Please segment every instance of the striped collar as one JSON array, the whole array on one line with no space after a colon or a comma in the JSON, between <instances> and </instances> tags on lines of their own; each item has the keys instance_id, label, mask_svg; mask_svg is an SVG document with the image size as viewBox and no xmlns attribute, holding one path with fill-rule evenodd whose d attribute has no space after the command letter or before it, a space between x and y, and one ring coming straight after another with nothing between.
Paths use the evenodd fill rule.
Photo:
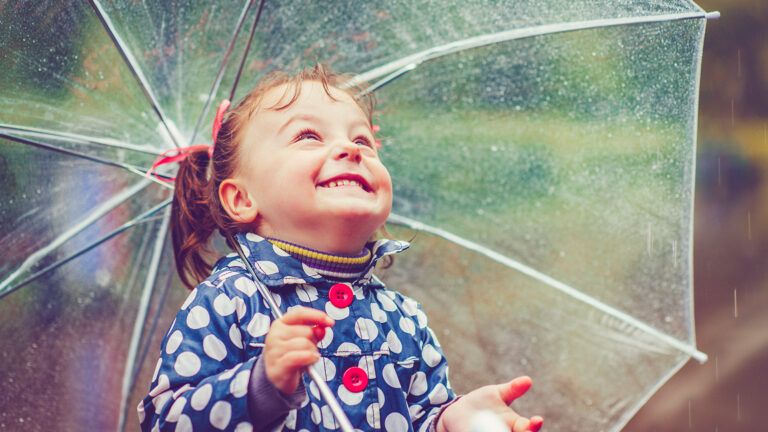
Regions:
<instances>
[{"instance_id":1,"label":"striped collar","mask_svg":"<svg viewBox=\"0 0 768 432\"><path fill-rule=\"evenodd\" d=\"M293 256L287 251L254 233L237 233L235 238L242 248L245 255L256 271L256 275L261 282L270 287L277 287L285 285L311 283L323 281L331 283L339 277L325 276L312 267ZM365 249L369 250L372 255L355 279L358 283L366 283L370 282L375 265L383 257L401 252L411 246L408 242L385 239L367 243ZM245 267L236 252L225 256L214 265L214 272L227 267Z\"/></svg>"},{"instance_id":2,"label":"striped collar","mask_svg":"<svg viewBox=\"0 0 768 432\"><path fill-rule=\"evenodd\" d=\"M361 276L365 270L372 256L371 250L366 247L358 254L353 256L337 255L323 252L292 243L272 238L266 238L271 244L285 251L322 276L329 278L346 279L355 279Z\"/></svg>"}]
</instances>

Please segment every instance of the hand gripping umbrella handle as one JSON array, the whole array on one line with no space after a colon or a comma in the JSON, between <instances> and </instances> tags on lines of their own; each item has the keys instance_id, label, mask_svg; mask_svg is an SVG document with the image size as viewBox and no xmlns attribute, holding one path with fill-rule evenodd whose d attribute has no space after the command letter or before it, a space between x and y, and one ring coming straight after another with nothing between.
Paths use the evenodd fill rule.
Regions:
<instances>
[{"instance_id":1,"label":"hand gripping umbrella handle","mask_svg":"<svg viewBox=\"0 0 768 432\"><path fill-rule=\"evenodd\" d=\"M339 424L342 432L354 432L354 429L333 393L325 381L313 367L308 367L305 372L317 386L321 395ZM257 288L260 293L267 302L272 313L275 319L280 319L283 314L268 288L263 284L259 282L254 269L249 261L244 254L239 244L233 237L228 235L227 237L252 275Z\"/></svg>"}]
</instances>

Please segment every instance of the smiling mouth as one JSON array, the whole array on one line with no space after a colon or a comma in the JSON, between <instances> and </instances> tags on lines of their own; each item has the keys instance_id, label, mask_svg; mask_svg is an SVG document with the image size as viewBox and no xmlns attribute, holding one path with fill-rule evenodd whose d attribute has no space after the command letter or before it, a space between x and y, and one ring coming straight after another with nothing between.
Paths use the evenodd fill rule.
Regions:
<instances>
[{"instance_id":1,"label":"smiling mouth","mask_svg":"<svg viewBox=\"0 0 768 432\"><path fill-rule=\"evenodd\" d=\"M360 176L354 175L341 175L322 182L317 185L318 187L327 188L352 187L360 188L366 192L371 192L371 188L368 184L365 179Z\"/></svg>"}]
</instances>

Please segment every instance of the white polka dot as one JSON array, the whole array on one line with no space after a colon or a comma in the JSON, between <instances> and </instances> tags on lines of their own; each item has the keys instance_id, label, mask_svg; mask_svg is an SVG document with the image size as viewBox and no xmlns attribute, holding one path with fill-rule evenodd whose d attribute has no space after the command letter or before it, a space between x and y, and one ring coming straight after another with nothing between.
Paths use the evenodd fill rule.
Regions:
<instances>
[{"instance_id":1,"label":"white polka dot","mask_svg":"<svg viewBox=\"0 0 768 432\"><path fill-rule=\"evenodd\" d=\"M245 277L240 277L234 282L235 288L244 293L248 296L252 296L257 290L255 283L251 280Z\"/></svg>"},{"instance_id":2,"label":"white polka dot","mask_svg":"<svg viewBox=\"0 0 768 432\"><path fill-rule=\"evenodd\" d=\"M311 406L311 419L316 425L319 424L321 420L321 416L320 409L316 404L312 403L311 402L310 408Z\"/></svg>"},{"instance_id":3,"label":"white polka dot","mask_svg":"<svg viewBox=\"0 0 768 432\"><path fill-rule=\"evenodd\" d=\"M439 348L441 347L441 345L438 340L436 335L432 329L430 328L428 328L429 334L430 334L435 346Z\"/></svg>"},{"instance_id":4,"label":"white polka dot","mask_svg":"<svg viewBox=\"0 0 768 432\"><path fill-rule=\"evenodd\" d=\"M181 395L193 387L192 386L189 382L176 390L173 394L173 398L176 399Z\"/></svg>"},{"instance_id":5,"label":"white polka dot","mask_svg":"<svg viewBox=\"0 0 768 432\"><path fill-rule=\"evenodd\" d=\"M400 382L396 372L394 366L390 363L383 368L382 373L384 380L390 387L395 388L401 388Z\"/></svg>"},{"instance_id":6,"label":"white polka dot","mask_svg":"<svg viewBox=\"0 0 768 432\"><path fill-rule=\"evenodd\" d=\"M164 407L167 402L171 399L173 391L169 390L160 394L152 399L152 402L155 408L156 413L161 411Z\"/></svg>"},{"instance_id":7,"label":"white polka dot","mask_svg":"<svg viewBox=\"0 0 768 432\"><path fill-rule=\"evenodd\" d=\"M197 292L197 288L195 288L189 294L181 307L182 310L185 310L194 300L196 296Z\"/></svg>"},{"instance_id":8,"label":"white polka dot","mask_svg":"<svg viewBox=\"0 0 768 432\"><path fill-rule=\"evenodd\" d=\"M239 328L236 324L232 324L229 330L229 337L231 342L238 348L242 349L243 347L242 340L242 336Z\"/></svg>"},{"instance_id":9,"label":"white polka dot","mask_svg":"<svg viewBox=\"0 0 768 432\"><path fill-rule=\"evenodd\" d=\"M276 255L286 257L284 256L289 256L289 253L280 248L276 245L273 244L273 250Z\"/></svg>"},{"instance_id":10,"label":"white polka dot","mask_svg":"<svg viewBox=\"0 0 768 432\"><path fill-rule=\"evenodd\" d=\"M210 317L207 310L200 306L194 306L190 311L188 315L186 320L187 326L191 329L198 329L202 328L206 326L210 323Z\"/></svg>"},{"instance_id":11,"label":"white polka dot","mask_svg":"<svg viewBox=\"0 0 768 432\"><path fill-rule=\"evenodd\" d=\"M277 265L271 261L263 260L261 261L257 261L256 264L257 268L263 273L267 275L271 275L277 273L279 270Z\"/></svg>"},{"instance_id":12,"label":"white polka dot","mask_svg":"<svg viewBox=\"0 0 768 432\"><path fill-rule=\"evenodd\" d=\"M263 238L254 233L253 233L250 232L245 235L246 239L252 242L257 243L263 241Z\"/></svg>"},{"instance_id":13,"label":"white polka dot","mask_svg":"<svg viewBox=\"0 0 768 432\"><path fill-rule=\"evenodd\" d=\"M322 416L322 421L324 428L332 430L338 429L339 426L335 419L331 410L329 406L326 405L321 408Z\"/></svg>"},{"instance_id":14,"label":"white polka dot","mask_svg":"<svg viewBox=\"0 0 768 432\"><path fill-rule=\"evenodd\" d=\"M426 374L420 371L411 376L411 382L409 388L409 395L419 396L423 394L427 391L427 381Z\"/></svg>"},{"instance_id":15,"label":"white polka dot","mask_svg":"<svg viewBox=\"0 0 768 432\"><path fill-rule=\"evenodd\" d=\"M193 428L191 420L187 415L183 414L179 417L179 419L175 429L176 432L192 432Z\"/></svg>"},{"instance_id":16,"label":"white polka dot","mask_svg":"<svg viewBox=\"0 0 768 432\"><path fill-rule=\"evenodd\" d=\"M235 431L236 432L251 432L253 431L253 427L251 423L247 422L241 422L236 426Z\"/></svg>"},{"instance_id":17,"label":"white polka dot","mask_svg":"<svg viewBox=\"0 0 768 432\"><path fill-rule=\"evenodd\" d=\"M388 320L386 313L381 309L377 303L371 303L371 308L372 318L377 321L381 323L386 323Z\"/></svg>"},{"instance_id":18,"label":"white polka dot","mask_svg":"<svg viewBox=\"0 0 768 432\"><path fill-rule=\"evenodd\" d=\"M170 388L170 384L169 377L164 374L159 376L157 381L157 385L150 391L149 396L154 397L164 392Z\"/></svg>"},{"instance_id":19,"label":"white polka dot","mask_svg":"<svg viewBox=\"0 0 768 432\"><path fill-rule=\"evenodd\" d=\"M320 394L319 389L315 383L314 381L313 381L309 383L309 393L316 399L320 399Z\"/></svg>"},{"instance_id":20,"label":"white polka dot","mask_svg":"<svg viewBox=\"0 0 768 432\"><path fill-rule=\"evenodd\" d=\"M334 379L336 374L336 367L332 360L325 357L321 357L321 360L317 362L313 365L320 375L324 377L326 381L330 381Z\"/></svg>"},{"instance_id":21,"label":"white polka dot","mask_svg":"<svg viewBox=\"0 0 768 432\"><path fill-rule=\"evenodd\" d=\"M352 406L359 404L362 400L365 392L358 392L354 393L349 391L345 386L341 385L338 389L338 394L340 399L346 404Z\"/></svg>"},{"instance_id":22,"label":"white polka dot","mask_svg":"<svg viewBox=\"0 0 768 432\"><path fill-rule=\"evenodd\" d=\"M380 417L381 413L380 412L380 408L378 403L375 402L371 404L366 408L366 420L370 427L378 430L381 428Z\"/></svg>"},{"instance_id":23,"label":"white polka dot","mask_svg":"<svg viewBox=\"0 0 768 432\"><path fill-rule=\"evenodd\" d=\"M250 370L245 370L238 373L235 377L230 383L230 392L234 397L238 398L244 396L247 392L247 388L251 372Z\"/></svg>"},{"instance_id":24,"label":"white polka dot","mask_svg":"<svg viewBox=\"0 0 768 432\"><path fill-rule=\"evenodd\" d=\"M205 384L194 391L191 398L190 403L192 408L199 411L204 409L207 405L209 401L212 394L212 384Z\"/></svg>"},{"instance_id":25,"label":"white polka dot","mask_svg":"<svg viewBox=\"0 0 768 432\"><path fill-rule=\"evenodd\" d=\"M162 364L162 358L159 358L156 364L152 378L152 382L153 380L154 382L157 377Z\"/></svg>"},{"instance_id":26,"label":"white polka dot","mask_svg":"<svg viewBox=\"0 0 768 432\"><path fill-rule=\"evenodd\" d=\"M382 388L377 388L378 400L379 405L382 406L383 406L385 402L385 398L384 393L381 389Z\"/></svg>"},{"instance_id":27,"label":"white polka dot","mask_svg":"<svg viewBox=\"0 0 768 432\"><path fill-rule=\"evenodd\" d=\"M440 405L444 403L448 400L448 393L446 388L442 383L438 383L429 394L429 399L432 404L436 405Z\"/></svg>"},{"instance_id":28,"label":"white polka dot","mask_svg":"<svg viewBox=\"0 0 768 432\"><path fill-rule=\"evenodd\" d=\"M305 302L311 302L317 300L319 297L316 288L310 285L304 284L296 286L295 290L298 297L300 301Z\"/></svg>"},{"instance_id":29,"label":"white polka dot","mask_svg":"<svg viewBox=\"0 0 768 432\"><path fill-rule=\"evenodd\" d=\"M349 308L347 307L342 308L338 308L329 301L325 306L325 310L328 315L335 320L341 320L349 316Z\"/></svg>"},{"instance_id":30,"label":"white polka dot","mask_svg":"<svg viewBox=\"0 0 768 432\"><path fill-rule=\"evenodd\" d=\"M203 343L203 350L207 355L215 360L221 361L227 356L227 352L226 347L222 341L213 335L209 335L204 338Z\"/></svg>"},{"instance_id":31,"label":"white polka dot","mask_svg":"<svg viewBox=\"0 0 768 432\"><path fill-rule=\"evenodd\" d=\"M362 351L361 350L356 344L349 342L345 342L341 344L340 344L337 351L340 353L347 354L355 354L359 355Z\"/></svg>"},{"instance_id":32,"label":"white polka dot","mask_svg":"<svg viewBox=\"0 0 768 432\"><path fill-rule=\"evenodd\" d=\"M411 335L415 335L415 324L412 320L405 317L401 317L399 321L399 326L403 332L404 332Z\"/></svg>"},{"instance_id":33,"label":"white polka dot","mask_svg":"<svg viewBox=\"0 0 768 432\"><path fill-rule=\"evenodd\" d=\"M325 329L325 334L322 340L320 340L317 344L317 346L321 348L325 348L329 347L333 339L333 335L334 335L332 328L329 327Z\"/></svg>"},{"instance_id":34,"label":"white polka dot","mask_svg":"<svg viewBox=\"0 0 768 432\"><path fill-rule=\"evenodd\" d=\"M278 307L281 306L282 302L282 298L280 294L274 292L270 292L270 294L273 300L274 300ZM263 299L263 304L266 309L270 309L269 303L268 303L266 299L267 298Z\"/></svg>"},{"instance_id":35,"label":"white polka dot","mask_svg":"<svg viewBox=\"0 0 768 432\"><path fill-rule=\"evenodd\" d=\"M218 401L212 406L209 419L212 426L217 429L222 430L226 429L230 421L231 417L231 413L232 409L230 403L226 401Z\"/></svg>"},{"instance_id":36,"label":"white polka dot","mask_svg":"<svg viewBox=\"0 0 768 432\"><path fill-rule=\"evenodd\" d=\"M405 312L412 316L416 315L418 310L418 305L416 301L410 298L404 298L403 302L402 303L402 307Z\"/></svg>"},{"instance_id":37,"label":"white polka dot","mask_svg":"<svg viewBox=\"0 0 768 432\"><path fill-rule=\"evenodd\" d=\"M418 310L416 314L417 321L419 328L426 328L428 324L428 320L426 315L422 310Z\"/></svg>"},{"instance_id":38,"label":"white polka dot","mask_svg":"<svg viewBox=\"0 0 768 432\"><path fill-rule=\"evenodd\" d=\"M246 305L243 299L239 297L235 297L233 300L234 305L235 303L235 308L238 320L242 320L245 315L247 311Z\"/></svg>"},{"instance_id":39,"label":"white polka dot","mask_svg":"<svg viewBox=\"0 0 768 432\"><path fill-rule=\"evenodd\" d=\"M393 412L386 416L385 423L385 430L388 432L407 432L409 429L409 422L403 415L398 412Z\"/></svg>"},{"instance_id":40,"label":"white polka dot","mask_svg":"<svg viewBox=\"0 0 768 432\"><path fill-rule=\"evenodd\" d=\"M223 381L232 378L237 371L240 365L231 368L220 374L218 378L219 381Z\"/></svg>"},{"instance_id":41,"label":"white polka dot","mask_svg":"<svg viewBox=\"0 0 768 432\"><path fill-rule=\"evenodd\" d=\"M286 428L294 430L296 427L297 415L297 411L298 410L294 409L290 411L289 412L285 420L285 426Z\"/></svg>"},{"instance_id":42,"label":"white polka dot","mask_svg":"<svg viewBox=\"0 0 768 432\"><path fill-rule=\"evenodd\" d=\"M390 312L395 311L397 308L396 304L392 301L392 299L385 295L380 292L377 292L377 298L383 309Z\"/></svg>"},{"instance_id":43,"label":"white polka dot","mask_svg":"<svg viewBox=\"0 0 768 432\"><path fill-rule=\"evenodd\" d=\"M216 297L213 304L214 308L218 315L223 317L227 316L231 314L235 311L235 305L231 299L227 295L222 293Z\"/></svg>"},{"instance_id":44,"label":"white polka dot","mask_svg":"<svg viewBox=\"0 0 768 432\"><path fill-rule=\"evenodd\" d=\"M268 332L270 324L270 319L267 315L260 313L256 313L247 327L247 330L251 336L255 337L259 337L264 335Z\"/></svg>"},{"instance_id":45,"label":"white polka dot","mask_svg":"<svg viewBox=\"0 0 768 432\"><path fill-rule=\"evenodd\" d=\"M307 264L302 263L302 268L305 273L311 277L316 278L317 278L321 276L314 270L306 265Z\"/></svg>"},{"instance_id":46,"label":"white polka dot","mask_svg":"<svg viewBox=\"0 0 768 432\"><path fill-rule=\"evenodd\" d=\"M412 422L420 418L423 414L423 409L420 405L416 404L413 404L409 406L409 415L411 419L411 423Z\"/></svg>"},{"instance_id":47,"label":"white polka dot","mask_svg":"<svg viewBox=\"0 0 768 432\"><path fill-rule=\"evenodd\" d=\"M299 284L303 284L307 283L305 279L291 276L287 276L283 278L283 285Z\"/></svg>"},{"instance_id":48,"label":"white polka dot","mask_svg":"<svg viewBox=\"0 0 768 432\"><path fill-rule=\"evenodd\" d=\"M422 356L426 364L431 367L435 367L441 362L442 358L441 354L430 344L426 344L422 351Z\"/></svg>"},{"instance_id":49,"label":"white polka dot","mask_svg":"<svg viewBox=\"0 0 768 432\"><path fill-rule=\"evenodd\" d=\"M391 329L387 335L387 342L389 346L390 351L394 353L400 353L402 350L402 345L397 335Z\"/></svg>"},{"instance_id":50,"label":"white polka dot","mask_svg":"<svg viewBox=\"0 0 768 432\"><path fill-rule=\"evenodd\" d=\"M358 337L364 340L373 341L378 335L378 328L372 319L364 318L358 318L355 324L355 331Z\"/></svg>"},{"instance_id":51,"label":"white polka dot","mask_svg":"<svg viewBox=\"0 0 768 432\"><path fill-rule=\"evenodd\" d=\"M231 267L236 267L245 269L247 267L246 266L242 260L243 259L238 258L230 262L228 266Z\"/></svg>"},{"instance_id":52,"label":"white polka dot","mask_svg":"<svg viewBox=\"0 0 768 432\"><path fill-rule=\"evenodd\" d=\"M178 348L183 340L183 333L179 330L175 330L168 339L166 344L165 351L168 354L173 354Z\"/></svg>"},{"instance_id":53,"label":"white polka dot","mask_svg":"<svg viewBox=\"0 0 768 432\"><path fill-rule=\"evenodd\" d=\"M176 373L184 377L190 377L194 375L199 371L201 366L201 362L199 358L195 353L189 352L183 352L178 356L174 365L174 369Z\"/></svg>"},{"instance_id":54,"label":"white polka dot","mask_svg":"<svg viewBox=\"0 0 768 432\"><path fill-rule=\"evenodd\" d=\"M166 421L171 422L177 422L187 402L187 398L181 397L174 402L169 411L166 417Z\"/></svg>"},{"instance_id":55,"label":"white polka dot","mask_svg":"<svg viewBox=\"0 0 768 432\"><path fill-rule=\"evenodd\" d=\"M376 378L376 369L374 365L374 361L371 356L365 356L361 357L358 363L358 367L366 371L369 379L373 379Z\"/></svg>"}]
</instances>

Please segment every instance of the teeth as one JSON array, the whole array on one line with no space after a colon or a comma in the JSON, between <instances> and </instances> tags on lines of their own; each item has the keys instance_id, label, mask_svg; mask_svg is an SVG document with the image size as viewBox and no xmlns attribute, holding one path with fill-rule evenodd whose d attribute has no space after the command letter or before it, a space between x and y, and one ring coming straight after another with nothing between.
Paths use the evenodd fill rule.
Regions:
<instances>
[{"instance_id":1,"label":"teeth","mask_svg":"<svg viewBox=\"0 0 768 432\"><path fill-rule=\"evenodd\" d=\"M333 188L339 186L355 186L364 189L363 185L359 182L356 180L344 179L343 179L335 181L331 181L325 184L323 187L329 188Z\"/></svg>"}]
</instances>

